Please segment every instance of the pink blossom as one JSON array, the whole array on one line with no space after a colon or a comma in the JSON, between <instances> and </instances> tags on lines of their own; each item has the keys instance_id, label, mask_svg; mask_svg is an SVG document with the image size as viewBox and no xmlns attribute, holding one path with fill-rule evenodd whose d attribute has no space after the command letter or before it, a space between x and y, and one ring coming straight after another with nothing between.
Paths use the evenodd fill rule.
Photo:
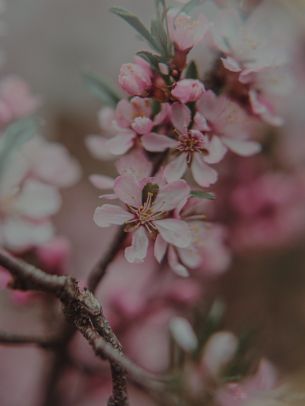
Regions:
<instances>
[{"instance_id":1,"label":"pink blossom","mask_svg":"<svg viewBox=\"0 0 305 406\"><path fill-rule=\"evenodd\" d=\"M226 234L223 228L217 224L212 224L205 222L204 209L204 204L201 199L191 198L182 207L177 207L176 214L177 217L187 222L191 231L192 243L189 247L169 247L167 243L161 238L163 237L158 235L155 246L155 255L158 262L161 262L166 254L169 266L176 274L182 277L189 277L189 270L197 270L197 274L207 276L217 275L227 270L231 261L231 256L228 249L225 245L225 240Z\"/></svg>"},{"instance_id":2,"label":"pink blossom","mask_svg":"<svg viewBox=\"0 0 305 406\"><path fill-rule=\"evenodd\" d=\"M125 231L132 233L132 242L131 246L125 249L125 257L130 262L142 262L147 254L149 242L148 237L154 238L159 234L169 244L179 247L187 247L191 241L191 235L188 226L184 221L173 218L171 212L180 204L187 199L190 189L185 181L178 181L167 184L156 178L148 178L138 181L134 178L130 176L120 176L115 180L114 191L117 197L124 205L124 207L109 204L105 204L97 208L94 215L94 220L97 225L101 227L108 227L111 225L125 225Z\"/></svg>"},{"instance_id":3,"label":"pink blossom","mask_svg":"<svg viewBox=\"0 0 305 406\"><path fill-rule=\"evenodd\" d=\"M32 114L39 106L40 102L38 98L32 94L26 82L16 76L12 75L7 77L0 82L0 126L3 127L16 119Z\"/></svg>"},{"instance_id":4,"label":"pink blossom","mask_svg":"<svg viewBox=\"0 0 305 406\"><path fill-rule=\"evenodd\" d=\"M88 137L87 141L87 145L92 154L98 158L112 157L124 154L130 150L144 134L153 134L154 127L160 125L167 117L168 111L168 107L165 103L159 113L152 118L152 109L151 100L147 98L133 97L130 101L126 100L121 100L118 104L115 111L107 111L107 120L110 125L105 136L97 136L93 135ZM102 120L102 129L106 129L106 123Z\"/></svg>"},{"instance_id":5,"label":"pink blossom","mask_svg":"<svg viewBox=\"0 0 305 406\"><path fill-rule=\"evenodd\" d=\"M218 137L213 137L210 139L208 135L196 129L189 129L191 122L191 114L189 109L184 105L176 102L172 107L172 121L175 128L176 138L172 138L158 134L143 135L142 140L143 145L146 150L156 152L164 151L168 148L172 149L176 157L167 164L164 174L168 181L177 180L183 176L188 166L190 166L194 179L200 186L207 187L216 182L217 178L217 172L208 165L218 163L223 157L226 150L223 146Z\"/></svg>"},{"instance_id":6,"label":"pink blossom","mask_svg":"<svg viewBox=\"0 0 305 406\"><path fill-rule=\"evenodd\" d=\"M199 15L198 19L195 20L187 14L183 13L176 9L171 9L167 14L169 33L171 39L174 43L176 48L181 51L188 52L202 40L207 32L210 26L205 16L202 14Z\"/></svg>"},{"instance_id":7,"label":"pink blossom","mask_svg":"<svg viewBox=\"0 0 305 406\"><path fill-rule=\"evenodd\" d=\"M2 245L13 250L24 250L47 242L54 236L54 230L50 218L61 208L61 198L58 188L71 185L76 182L80 174L79 166L68 154L64 147L58 144L49 143L35 136L19 148L9 156L1 172L0 185L0 240Z\"/></svg>"},{"instance_id":8,"label":"pink blossom","mask_svg":"<svg viewBox=\"0 0 305 406\"><path fill-rule=\"evenodd\" d=\"M233 227L231 231L233 236L232 241L235 248L239 250L263 248L271 248L292 242L303 233L305 221L303 208L304 194L304 187L303 180L297 177L293 179L288 175L268 173L263 176L242 183L237 186L233 192L231 197L232 205L236 218Z\"/></svg>"},{"instance_id":9,"label":"pink blossom","mask_svg":"<svg viewBox=\"0 0 305 406\"><path fill-rule=\"evenodd\" d=\"M173 96L182 103L186 103L193 102L197 101L201 96L205 90L204 87L203 83L198 80L188 79L182 79L176 84L171 92L172 96Z\"/></svg>"},{"instance_id":10,"label":"pink blossom","mask_svg":"<svg viewBox=\"0 0 305 406\"><path fill-rule=\"evenodd\" d=\"M251 125L251 121L244 111L235 103L223 95L218 97L211 91L207 91L200 99L197 104L197 109L198 111L195 117L195 127L203 130L212 135L212 139L217 140L217 143L221 143L224 150L230 149L233 152L243 156L249 156L259 152L260 150L260 145L256 142L248 139L252 132Z\"/></svg>"},{"instance_id":11,"label":"pink blossom","mask_svg":"<svg viewBox=\"0 0 305 406\"><path fill-rule=\"evenodd\" d=\"M260 363L257 371L255 375L251 377L246 379L240 383L232 383L228 384L223 388L219 390L216 396L216 404L220 406L241 406L250 401L260 396L265 392L270 390L274 388L277 382L277 375L275 370L271 363L263 359Z\"/></svg>"},{"instance_id":12,"label":"pink blossom","mask_svg":"<svg viewBox=\"0 0 305 406\"><path fill-rule=\"evenodd\" d=\"M150 89L152 85L152 73L149 67L145 67L136 60L136 63L128 63L121 66L119 77L119 83L122 89L132 96L145 96Z\"/></svg>"},{"instance_id":13,"label":"pink blossom","mask_svg":"<svg viewBox=\"0 0 305 406\"><path fill-rule=\"evenodd\" d=\"M61 237L57 237L57 238L37 247L36 252L37 257L42 267L51 273L63 274L67 269L68 262L70 255L71 251L71 247L69 241L65 238Z\"/></svg>"}]
</instances>

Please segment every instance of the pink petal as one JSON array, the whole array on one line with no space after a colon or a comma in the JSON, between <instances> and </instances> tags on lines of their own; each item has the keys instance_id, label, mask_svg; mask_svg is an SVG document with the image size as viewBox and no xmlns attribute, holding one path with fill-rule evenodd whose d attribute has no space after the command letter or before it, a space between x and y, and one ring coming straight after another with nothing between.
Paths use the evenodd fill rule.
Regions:
<instances>
[{"instance_id":1,"label":"pink petal","mask_svg":"<svg viewBox=\"0 0 305 406\"><path fill-rule=\"evenodd\" d=\"M102 190L107 189L112 189L114 185L114 179L108 176L94 174L89 176L89 179L93 186L97 188Z\"/></svg>"},{"instance_id":2,"label":"pink petal","mask_svg":"<svg viewBox=\"0 0 305 406\"><path fill-rule=\"evenodd\" d=\"M220 162L223 158L225 154L227 151L227 149L218 136L213 136L209 144L208 153L209 154L204 157L204 160L206 163L213 164Z\"/></svg>"},{"instance_id":3,"label":"pink petal","mask_svg":"<svg viewBox=\"0 0 305 406\"><path fill-rule=\"evenodd\" d=\"M159 192L153 205L154 211L159 211L163 212L170 211L174 209L182 203L186 201L190 194L190 187L185 180L177 180L166 185L160 188Z\"/></svg>"},{"instance_id":4,"label":"pink petal","mask_svg":"<svg viewBox=\"0 0 305 406\"><path fill-rule=\"evenodd\" d=\"M225 137L223 137L222 140L223 142L230 150L239 155L247 157L258 153L261 151L261 145L255 141L241 140Z\"/></svg>"},{"instance_id":5,"label":"pink petal","mask_svg":"<svg viewBox=\"0 0 305 406\"><path fill-rule=\"evenodd\" d=\"M196 113L194 117L194 124L193 128L198 130L201 131L205 132L206 131L210 131L210 128L206 119L201 113L197 112Z\"/></svg>"},{"instance_id":6,"label":"pink petal","mask_svg":"<svg viewBox=\"0 0 305 406\"><path fill-rule=\"evenodd\" d=\"M142 204L142 190L137 182L134 177L125 175L126 176L120 176L115 180L114 187L114 191L117 196L120 200L126 204L131 206L138 207Z\"/></svg>"},{"instance_id":7,"label":"pink petal","mask_svg":"<svg viewBox=\"0 0 305 406\"><path fill-rule=\"evenodd\" d=\"M121 225L133 218L133 215L125 210L119 206L109 204L105 204L96 208L93 219L96 225L100 227L108 227L112 225Z\"/></svg>"},{"instance_id":8,"label":"pink petal","mask_svg":"<svg viewBox=\"0 0 305 406\"><path fill-rule=\"evenodd\" d=\"M223 64L225 68L233 72L240 72L241 70L241 68L239 64L236 60L231 57L227 57L225 58L221 58Z\"/></svg>"},{"instance_id":9,"label":"pink petal","mask_svg":"<svg viewBox=\"0 0 305 406\"><path fill-rule=\"evenodd\" d=\"M152 169L152 163L148 159L142 149L135 149L137 150L132 150L129 154L122 157L117 160L115 164L117 170L120 175L125 175L132 176L136 179L140 180L151 175Z\"/></svg>"},{"instance_id":10,"label":"pink petal","mask_svg":"<svg viewBox=\"0 0 305 406\"><path fill-rule=\"evenodd\" d=\"M199 153L195 153L193 159L191 168L194 179L200 186L204 187L208 187L212 184L213 184L217 181L218 175L216 171L207 165L205 164L204 159Z\"/></svg>"},{"instance_id":11,"label":"pink petal","mask_svg":"<svg viewBox=\"0 0 305 406\"><path fill-rule=\"evenodd\" d=\"M191 113L188 107L187 108L184 104L178 103L177 102L172 105L171 113L171 117L172 123L177 130L181 133L184 134L186 131L191 121Z\"/></svg>"},{"instance_id":12,"label":"pink petal","mask_svg":"<svg viewBox=\"0 0 305 406\"><path fill-rule=\"evenodd\" d=\"M121 155L126 153L133 145L136 134L131 131L127 131L124 133L116 136L108 140L106 144L106 148L114 155Z\"/></svg>"},{"instance_id":13,"label":"pink petal","mask_svg":"<svg viewBox=\"0 0 305 406\"><path fill-rule=\"evenodd\" d=\"M201 256L200 256L199 252L200 251L193 248L179 248L178 250L179 256L182 262L189 268L193 269L197 268L200 264L202 260Z\"/></svg>"},{"instance_id":14,"label":"pink petal","mask_svg":"<svg viewBox=\"0 0 305 406\"><path fill-rule=\"evenodd\" d=\"M133 263L138 263L143 262L147 254L147 252L149 241L146 234L144 227L139 227L132 235L132 244L131 246L126 248L125 251L125 257L128 262Z\"/></svg>"},{"instance_id":15,"label":"pink petal","mask_svg":"<svg viewBox=\"0 0 305 406\"><path fill-rule=\"evenodd\" d=\"M169 248L168 259L169 265L172 270L179 276L184 278L189 276L189 272L188 272L187 268L178 261L178 257L174 248L172 247Z\"/></svg>"},{"instance_id":16,"label":"pink petal","mask_svg":"<svg viewBox=\"0 0 305 406\"><path fill-rule=\"evenodd\" d=\"M175 219L165 219L163 220L158 220L154 222L163 239L169 243L174 245L178 247L185 248L189 246L192 242L192 238L190 230L187 223L181 220Z\"/></svg>"},{"instance_id":17,"label":"pink petal","mask_svg":"<svg viewBox=\"0 0 305 406\"><path fill-rule=\"evenodd\" d=\"M167 243L161 236L159 233L155 241L154 248L154 255L156 259L159 263L161 263L163 259L167 249L168 244Z\"/></svg>"},{"instance_id":18,"label":"pink petal","mask_svg":"<svg viewBox=\"0 0 305 406\"><path fill-rule=\"evenodd\" d=\"M106 159L113 158L113 156L111 153L107 144L109 141L109 139L101 136L102 135L91 135L86 138L85 143L89 151L93 156L94 157L98 159Z\"/></svg>"},{"instance_id":19,"label":"pink petal","mask_svg":"<svg viewBox=\"0 0 305 406\"><path fill-rule=\"evenodd\" d=\"M150 133L152 129L153 125L153 124L152 120L146 117L136 117L133 122L132 127L132 128L136 133L141 134L141 135Z\"/></svg>"},{"instance_id":20,"label":"pink petal","mask_svg":"<svg viewBox=\"0 0 305 406\"><path fill-rule=\"evenodd\" d=\"M153 133L142 136L141 140L144 147L147 151L154 152L160 152L164 151L169 148L174 148L178 145L177 141L168 137L167 136L155 133Z\"/></svg>"},{"instance_id":21,"label":"pink petal","mask_svg":"<svg viewBox=\"0 0 305 406\"><path fill-rule=\"evenodd\" d=\"M180 179L184 174L187 168L187 157L185 153L181 153L174 159L167 164L164 171L164 175L168 182L171 182Z\"/></svg>"},{"instance_id":22,"label":"pink petal","mask_svg":"<svg viewBox=\"0 0 305 406\"><path fill-rule=\"evenodd\" d=\"M118 104L116 108L115 115L116 120L120 127L127 128L132 124L133 119L134 110L131 103L127 100L123 99Z\"/></svg>"}]
</instances>

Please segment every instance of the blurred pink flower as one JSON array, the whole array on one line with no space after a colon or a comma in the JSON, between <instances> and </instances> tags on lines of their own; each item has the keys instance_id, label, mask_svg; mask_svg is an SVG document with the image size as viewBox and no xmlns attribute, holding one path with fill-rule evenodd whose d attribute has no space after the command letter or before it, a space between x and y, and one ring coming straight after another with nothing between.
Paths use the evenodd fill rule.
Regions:
<instances>
[{"instance_id":1,"label":"blurred pink flower","mask_svg":"<svg viewBox=\"0 0 305 406\"><path fill-rule=\"evenodd\" d=\"M185 13L181 12L177 9L171 9L167 14L169 34L171 39L176 47L179 51L188 52L202 40L207 32L210 26L206 18L203 14L200 14L198 18L194 19Z\"/></svg>"}]
</instances>

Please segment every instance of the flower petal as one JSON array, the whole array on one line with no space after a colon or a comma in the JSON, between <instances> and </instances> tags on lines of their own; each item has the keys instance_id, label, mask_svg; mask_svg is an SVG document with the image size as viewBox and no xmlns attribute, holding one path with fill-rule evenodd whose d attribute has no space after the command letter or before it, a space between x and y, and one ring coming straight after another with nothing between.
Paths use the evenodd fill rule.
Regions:
<instances>
[{"instance_id":1,"label":"flower petal","mask_svg":"<svg viewBox=\"0 0 305 406\"><path fill-rule=\"evenodd\" d=\"M261 150L261 145L258 143L254 141L244 140L240 140L227 137L223 137L222 141L231 151L239 155L247 157L255 154L260 152Z\"/></svg>"},{"instance_id":2,"label":"flower petal","mask_svg":"<svg viewBox=\"0 0 305 406\"><path fill-rule=\"evenodd\" d=\"M61 198L58 190L54 187L35 180L28 180L24 185L15 203L14 209L21 214L34 219L39 219L53 215L59 210L61 203Z\"/></svg>"},{"instance_id":3,"label":"flower petal","mask_svg":"<svg viewBox=\"0 0 305 406\"><path fill-rule=\"evenodd\" d=\"M152 163L148 159L142 149L134 149L128 154L119 158L115 164L117 170L120 175L126 175L133 176L135 179L140 180L144 177L149 177L152 171Z\"/></svg>"},{"instance_id":4,"label":"flower petal","mask_svg":"<svg viewBox=\"0 0 305 406\"><path fill-rule=\"evenodd\" d=\"M100 227L108 227L112 225L121 225L133 218L133 215L125 210L119 206L114 205L110 204L105 204L96 208L93 219L96 225Z\"/></svg>"},{"instance_id":5,"label":"flower petal","mask_svg":"<svg viewBox=\"0 0 305 406\"><path fill-rule=\"evenodd\" d=\"M160 234L159 233L155 241L154 248L154 255L156 259L159 263L161 263L165 255L167 248L168 245L166 241L162 238Z\"/></svg>"},{"instance_id":6,"label":"flower petal","mask_svg":"<svg viewBox=\"0 0 305 406\"><path fill-rule=\"evenodd\" d=\"M177 180L166 185L160 188L159 192L153 205L154 211L159 211L163 212L170 211L174 209L188 198L190 194L190 187L185 180Z\"/></svg>"},{"instance_id":7,"label":"flower petal","mask_svg":"<svg viewBox=\"0 0 305 406\"><path fill-rule=\"evenodd\" d=\"M132 235L132 244L131 246L126 248L125 251L125 257L128 262L133 263L138 263L143 262L146 256L149 243L144 227L139 227Z\"/></svg>"},{"instance_id":8,"label":"flower petal","mask_svg":"<svg viewBox=\"0 0 305 406\"><path fill-rule=\"evenodd\" d=\"M184 278L189 277L189 273L186 267L179 262L178 259L175 249L172 247L169 248L168 257L168 262L171 269L179 276Z\"/></svg>"},{"instance_id":9,"label":"flower petal","mask_svg":"<svg viewBox=\"0 0 305 406\"><path fill-rule=\"evenodd\" d=\"M176 219L164 219L160 220L154 221L154 223L161 235L163 239L169 243L174 245L178 247L185 248L191 244L192 240L191 232L187 223L184 221Z\"/></svg>"},{"instance_id":10,"label":"flower petal","mask_svg":"<svg viewBox=\"0 0 305 406\"><path fill-rule=\"evenodd\" d=\"M114 191L117 196L120 200L126 204L131 206L138 207L142 204L142 191L134 177L126 175L117 177L114 184Z\"/></svg>"},{"instance_id":11,"label":"flower petal","mask_svg":"<svg viewBox=\"0 0 305 406\"><path fill-rule=\"evenodd\" d=\"M214 164L220 162L223 158L227 150L226 146L223 144L219 137L215 136L213 136L209 144L208 151L208 156L207 154L204 158L205 163Z\"/></svg>"},{"instance_id":12,"label":"flower petal","mask_svg":"<svg viewBox=\"0 0 305 406\"><path fill-rule=\"evenodd\" d=\"M102 175L93 174L89 176L89 179L92 185L97 188L102 190L107 189L112 189L114 185L114 179L108 176Z\"/></svg>"},{"instance_id":13,"label":"flower petal","mask_svg":"<svg viewBox=\"0 0 305 406\"><path fill-rule=\"evenodd\" d=\"M183 134L185 133L190 124L191 120L191 113L188 107L181 103L175 102L172 106L171 113L171 117L172 123L177 130Z\"/></svg>"},{"instance_id":14,"label":"flower petal","mask_svg":"<svg viewBox=\"0 0 305 406\"><path fill-rule=\"evenodd\" d=\"M217 172L206 164L205 163L201 154L199 154L195 153L193 159L191 168L194 179L200 186L204 187L208 187L212 184L214 184L217 180L218 176Z\"/></svg>"},{"instance_id":15,"label":"flower petal","mask_svg":"<svg viewBox=\"0 0 305 406\"><path fill-rule=\"evenodd\" d=\"M93 156L94 157L98 159L109 159L113 158L113 154L110 151L107 144L109 141L109 139L101 136L102 135L91 135L86 138L85 143L89 151Z\"/></svg>"},{"instance_id":16,"label":"flower petal","mask_svg":"<svg viewBox=\"0 0 305 406\"><path fill-rule=\"evenodd\" d=\"M126 153L133 145L136 134L131 131L127 131L123 133L118 135L117 135L106 142L106 148L114 155L121 155Z\"/></svg>"},{"instance_id":17,"label":"flower petal","mask_svg":"<svg viewBox=\"0 0 305 406\"><path fill-rule=\"evenodd\" d=\"M170 182L175 181L181 178L184 174L187 168L187 157L185 153L181 153L174 159L167 164L164 171L164 175L167 181Z\"/></svg>"},{"instance_id":18,"label":"flower petal","mask_svg":"<svg viewBox=\"0 0 305 406\"><path fill-rule=\"evenodd\" d=\"M154 152L160 152L164 151L169 148L174 148L178 145L177 141L166 136L161 134L154 133L150 133L141 137L142 142L143 146L147 151Z\"/></svg>"}]
</instances>

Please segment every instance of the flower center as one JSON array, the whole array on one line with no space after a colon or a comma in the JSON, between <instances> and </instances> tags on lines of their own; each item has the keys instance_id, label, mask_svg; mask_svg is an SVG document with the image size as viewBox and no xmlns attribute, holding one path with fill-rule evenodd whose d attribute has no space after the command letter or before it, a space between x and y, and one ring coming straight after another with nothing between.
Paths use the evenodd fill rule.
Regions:
<instances>
[{"instance_id":1,"label":"flower center","mask_svg":"<svg viewBox=\"0 0 305 406\"><path fill-rule=\"evenodd\" d=\"M180 136L178 146L175 148L180 152L187 153L187 163L190 164L191 162L193 153L198 152L202 153L203 154L207 154L208 152L207 146L208 140L208 138L203 136L200 138L196 135L195 135L190 132L187 133L189 134Z\"/></svg>"}]
</instances>

